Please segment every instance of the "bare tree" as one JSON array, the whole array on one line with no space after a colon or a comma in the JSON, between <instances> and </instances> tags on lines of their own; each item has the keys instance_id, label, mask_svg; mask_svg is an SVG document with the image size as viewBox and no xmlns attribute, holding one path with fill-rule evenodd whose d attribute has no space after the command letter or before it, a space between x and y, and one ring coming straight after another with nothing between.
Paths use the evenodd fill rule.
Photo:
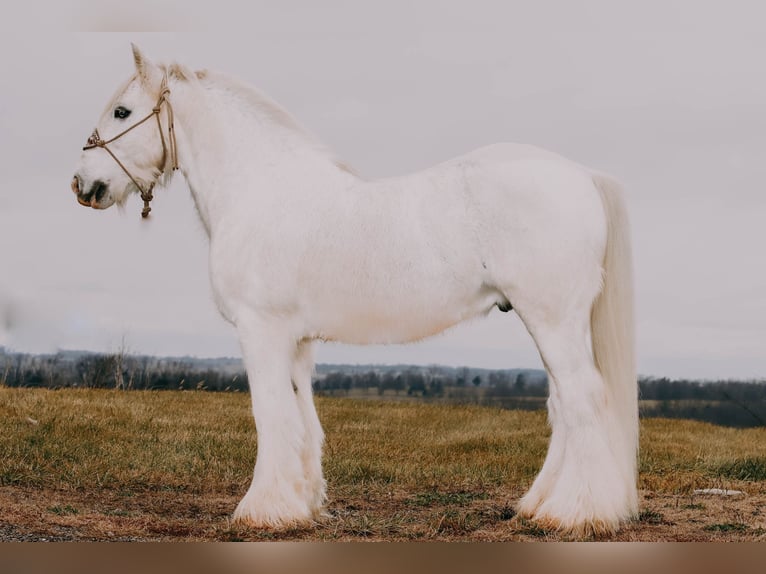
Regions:
<instances>
[{"instance_id":1,"label":"bare tree","mask_svg":"<svg viewBox=\"0 0 766 574\"><path fill-rule=\"evenodd\" d=\"M129 353L129 350L126 343L126 338L123 333L121 340L120 345L114 354L112 363L115 383L115 388L119 390L125 390L124 372L125 368L126 358ZM132 377L130 377L130 384L128 388L132 387Z\"/></svg>"}]
</instances>

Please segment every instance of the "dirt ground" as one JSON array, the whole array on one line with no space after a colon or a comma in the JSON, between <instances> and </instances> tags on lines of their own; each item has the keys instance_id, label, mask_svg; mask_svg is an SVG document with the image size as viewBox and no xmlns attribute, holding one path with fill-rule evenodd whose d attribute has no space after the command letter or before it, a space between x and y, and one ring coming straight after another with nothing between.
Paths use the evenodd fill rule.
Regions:
<instances>
[{"instance_id":1,"label":"dirt ground","mask_svg":"<svg viewBox=\"0 0 766 574\"><path fill-rule=\"evenodd\" d=\"M278 531L254 529L231 523L229 516L238 501L237 494L203 495L175 491L121 492L105 490L94 492L72 490L60 491L6 486L0 489L0 541L256 541L273 540L306 541L396 541L419 540L458 541L551 541L572 540L515 516L513 506L519 497L502 492L448 492L417 494L375 488L361 496L332 492L326 519L313 527ZM600 540L620 541L766 541L766 491L760 484L750 483L751 492L735 496L709 495L673 495L642 492L641 516L614 535Z\"/></svg>"}]
</instances>

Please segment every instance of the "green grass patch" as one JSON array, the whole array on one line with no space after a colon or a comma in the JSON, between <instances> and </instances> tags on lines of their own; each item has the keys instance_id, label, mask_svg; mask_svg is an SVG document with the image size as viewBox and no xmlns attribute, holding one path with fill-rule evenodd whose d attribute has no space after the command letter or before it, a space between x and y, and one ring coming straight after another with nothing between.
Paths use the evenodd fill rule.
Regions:
<instances>
[{"instance_id":1,"label":"green grass patch","mask_svg":"<svg viewBox=\"0 0 766 574\"><path fill-rule=\"evenodd\" d=\"M719 524L714 524L708 525L703 528L705 531L712 532L721 532L725 533L740 532L745 532L749 528L746 524L738 523L721 523Z\"/></svg>"},{"instance_id":2,"label":"green grass patch","mask_svg":"<svg viewBox=\"0 0 766 574\"><path fill-rule=\"evenodd\" d=\"M437 518L432 527L432 531L436 534L457 535L464 535L474 531L481 526L481 519L477 514L454 509L449 509Z\"/></svg>"},{"instance_id":3,"label":"green grass patch","mask_svg":"<svg viewBox=\"0 0 766 574\"><path fill-rule=\"evenodd\" d=\"M127 517L132 515L132 513L126 510L120 509L116 509L112 510L108 509L103 512L104 515L109 516Z\"/></svg>"},{"instance_id":4,"label":"green grass patch","mask_svg":"<svg viewBox=\"0 0 766 574\"><path fill-rule=\"evenodd\" d=\"M519 533L537 538L546 538L550 536L551 532L532 521L525 519L520 519L518 529Z\"/></svg>"},{"instance_id":5,"label":"green grass patch","mask_svg":"<svg viewBox=\"0 0 766 574\"><path fill-rule=\"evenodd\" d=\"M751 481L762 481L766 480L766 457L750 457L737 460L733 462L723 464L718 467L716 472L717 476L738 480Z\"/></svg>"},{"instance_id":6,"label":"green grass patch","mask_svg":"<svg viewBox=\"0 0 766 574\"><path fill-rule=\"evenodd\" d=\"M423 507L429 507L437 505L442 506L450 506L455 505L462 506L467 504L474 500L482 500L487 498L486 493L458 492L425 492L416 494L408 501L411 505Z\"/></svg>"},{"instance_id":7,"label":"green grass patch","mask_svg":"<svg viewBox=\"0 0 766 574\"><path fill-rule=\"evenodd\" d=\"M497 520L503 521L507 521L513 519L517 515L516 511L512 506L508 505L504 505L495 511L494 515Z\"/></svg>"},{"instance_id":8,"label":"green grass patch","mask_svg":"<svg viewBox=\"0 0 766 574\"><path fill-rule=\"evenodd\" d=\"M55 505L57 506L47 507L47 511L60 516L75 515L79 514L79 509L75 508L70 505Z\"/></svg>"},{"instance_id":9,"label":"green grass patch","mask_svg":"<svg viewBox=\"0 0 766 574\"><path fill-rule=\"evenodd\" d=\"M649 510L644 510L640 512L640 513L638 518L640 522L648 524L661 524L664 522L664 518L663 514L655 511Z\"/></svg>"}]
</instances>

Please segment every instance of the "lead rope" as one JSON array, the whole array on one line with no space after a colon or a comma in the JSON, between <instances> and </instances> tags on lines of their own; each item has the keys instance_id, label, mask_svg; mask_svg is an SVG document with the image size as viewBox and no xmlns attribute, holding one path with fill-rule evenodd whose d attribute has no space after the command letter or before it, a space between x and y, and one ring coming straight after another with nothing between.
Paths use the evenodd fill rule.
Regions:
<instances>
[{"instance_id":1,"label":"lead rope","mask_svg":"<svg viewBox=\"0 0 766 574\"><path fill-rule=\"evenodd\" d=\"M82 150L89 150L97 147L104 148L126 174L137 188L144 203L143 209L141 213L142 218L147 218L151 210L150 203L153 198L153 190L156 182L152 182L145 191L130 172L111 150L106 145L113 142L155 116L157 120L158 129L160 134L163 152L160 173L164 173L168 150L170 147L171 167L173 171L178 169L177 149L174 125L174 119L172 107L167 97L170 91L167 85L167 75L163 79L157 103L151 113L134 124L108 140L102 140L96 128ZM168 126L168 135L169 147L166 143L160 119L160 114L163 103L167 104Z\"/></svg>"}]
</instances>

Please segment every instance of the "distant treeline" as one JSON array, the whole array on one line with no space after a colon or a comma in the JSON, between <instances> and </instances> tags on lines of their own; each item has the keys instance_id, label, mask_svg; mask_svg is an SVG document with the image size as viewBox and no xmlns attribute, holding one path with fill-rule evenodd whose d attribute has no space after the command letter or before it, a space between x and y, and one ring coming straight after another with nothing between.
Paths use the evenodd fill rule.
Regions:
<instances>
[{"instance_id":1,"label":"distant treeline","mask_svg":"<svg viewBox=\"0 0 766 574\"><path fill-rule=\"evenodd\" d=\"M224 367L214 360L163 358L130 355L122 353L106 354L71 352L61 352L53 355L35 355L16 353L0 353L0 384L12 387L78 388L111 388L129 390L169 390L194 389L220 391L247 391L247 379L240 362L228 360ZM233 362L237 364L234 369L229 364Z\"/></svg>"},{"instance_id":2,"label":"distant treeline","mask_svg":"<svg viewBox=\"0 0 766 574\"><path fill-rule=\"evenodd\" d=\"M49 355L35 355L5 352L0 348L0 384L10 387L81 388L107 388L129 390L195 390L243 392L248 390L247 377L240 361L232 359L162 358L130 355L124 353L104 354L65 352ZM506 408L543 409L548 392L548 381L543 371L519 369L494 371L467 368L396 366L320 366L313 381L314 392L319 395L344 396L368 399L419 400L454 403L470 403ZM696 419L729 426L746 427L766 425L766 381L696 381L641 377L639 383L641 416Z\"/></svg>"},{"instance_id":3,"label":"distant treeline","mask_svg":"<svg viewBox=\"0 0 766 574\"><path fill-rule=\"evenodd\" d=\"M640 408L641 415L646 417L684 418L704 421L728 426L743 427L766 426L766 380L738 381L733 380L709 381L672 380L665 378L639 378L639 386L641 403Z\"/></svg>"}]
</instances>

